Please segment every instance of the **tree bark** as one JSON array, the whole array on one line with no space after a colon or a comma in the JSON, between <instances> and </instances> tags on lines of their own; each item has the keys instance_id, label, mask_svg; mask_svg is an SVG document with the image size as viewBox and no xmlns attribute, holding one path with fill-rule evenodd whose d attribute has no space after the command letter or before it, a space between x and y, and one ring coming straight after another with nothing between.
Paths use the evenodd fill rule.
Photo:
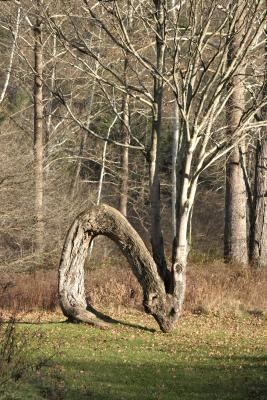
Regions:
<instances>
[{"instance_id":1,"label":"tree bark","mask_svg":"<svg viewBox=\"0 0 267 400\"><path fill-rule=\"evenodd\" d=\"M260 132L261 137L258 138L257 142L255 158L255 173L254 188L252 220L250 235L250 260L254 266L260 267L267 266L267 128L265 125ZM265 66L263 89L262 94L263 98L267 96L267 24L265 27L265 43L263 55ZM266 121L267 117L267 106L265 105L261 111L261 120ZM267 9L267 0L265 0L265 9Z\"/></svg>"},{"instance_id":2,"label":"tree bark","mask_svg":"<svg viewBox=\"0 0 267 400\"><path fill-rule=\"evenodd\" d=\"M185 209L179 219L179 224L177 227L177 235L174 241L174 252L172 272L173 274L172 278L173 286L173 294L176 300L175 302L176 310L176 321L181 312L184 301L185 296L186 284L186 277L187 259L189 250L188 245L188 228L189 214L189 210Z\"/></svg>"},{"instance_id":3,"label":"tree bark","mask_svg":"<svg viewBox=\"0 0 267 400\"><path fill-rule=\"evenodd\" d=\"M154 79L154 83L153 96L154 100L153 105L152 126L151 137L151 144L149 156L150 162L149 170L150 178L150 190L151 212L151 241L153 257L157 265L159 273L163 280L166 280L168 275L166 259L165 258L164 246L161 223L160 194L160 178L159 174L161 126L162 110L163 84L163 80L159 75L163 76L165 60L165 50L166 46L165 41L165 2L162 0L155 0L154 2L156 10L156 28L157 32L156 39L156 61L158 74L155 74Z\"/></svg>"},{"instance_id":4,"label":"tree bark","mask_svg":"<svg viewBox=\"0 0 267 400\"><path fill-rule=\"evenodd\" d=\"M157 267L154 261L139 235L119 211L107 205L100 205L81 213L72 225L67 235L63 249L59 269L59 298L61 307L63 312L70 320L84 322L98 326L103 326L103 323L98 321L95 315L88 310L89 307L86 302L84 282L84 264L90 242L98 235L103 235L113 240L118 246L128 260L134 273L142 287L144 298L143 303L146 312L153 315L160 327L162 331L166 332L172 329L177 318L177 308L175 297L168 294L166 294L164 284L157 271Z\"/></svg>"},{"instance_id":5,"label":"tree bark","mask_svg":"<svg viewBox=\"0 0 267 400\"><path fill-rule=\"evenodd\" d=\"M240 147L236 146L230 154L226 164L226 177L225 200L225 219L224 242L224 251L225 261L246 265L248 264L247 227L246 223L247 217L247 199L245 182L240 155L240 151L245 155L245 143L241 142ZM229 133L230 139L233 135L235 130L239 125L244 111L245 103L244 87L242 81L245 75L245 67L241 65L232 80L229 89L235 88L227 104L227 120L229 124ZM232 63L241 44L242 38L242 17L237 25L235 34L231 41L228 56L228 64ZM241 10L242 0L239 5Z\"/></svg>"},{"instance_id":6,"label":"tree bark","mask_svg":"<svg viewBox=\"0 0 267 400\"><path fill-rule=\"evenodd\" d=\"M176 300L175 304L177 308L176 313L177 317L181 312L182 306L184 301L186 285L186 275L187 261L189 250L188 240L190 212L191 212L195 196L197 184L197 179L193 182L190 174L192 159L192 153L190 149L190 143L183 143L179 153L180 161L178 165L177 184L176 216L176 235L173 244L172 274L173 294Z\"/></svg>"},{"instance_id":7,"label":"tree bark","mask_svg":"<svg viewBox=\"0 0 267 400\"><path fill-rule=\"evenodd\" d=\"M43 60L42 37L42 27L41 18L37 16L35 25L33 29L34 33L34 68L35 72L34 77L34 151L35 163L34 167L35 175L35 210L36 226L35 249L37 253L42 253L44 249L44 211L43 196L44 188L43 165L44 152L43 139ZM37 1L37 13L39 12L41 1Z\"/></svg>"},{"instance_id":8,"label":"tree bark","mask_svg":"<svg viewBox=\"0 0 267 400\"><path fill-rule=\"evenodd\" d=\"M226 262L236 263L244 265L248 264L247 233L247 198L243 172L241 164L239 149L235 148L230 156L226 166L226 181L225 204L225 219L224 242L224 253Z\"/></svg>"},{"instance_id":9,"label":"tree bark","mask_svg":"<svg viewBox=\"0 0 267 400\"><path fill-rule=\"evenodd\" d=\"M267 266L267 141L266 136L261 139L259 139L257 143L256 154L255 177L254 192L253 217L251 250L251 260L253 265L260 267Z\"/></svg>"},{"instance_id":10,"label":"tree bark","mask_svg":"<svg viewBox=\"0 0 267 400\"><path fill-rule=\"evenodd\" d=\"M179 140L179 111L178 106L176 101L175 101L173 113L173 124L172 147L172 190L171 194L172 212L172 230L173 240L176 236L176 212L177 190L177 156Z\"/></svg>"},{"instance_id":11,"label":"tree bark","mask_svg":"<svg viewBox=\"0 0 267 400\"><path fill-rule=\"evenodd\" d=\"M122 103L122 109L121 132L121 138L123 142L126 146L121 148L121 163L120 168L121 166L120 179L120 194L119 209L122 214L127 218L128 193L129 169L129 149L127 146L130 142L130 137L129 104L129 95L124 93ZM126 86L127 66L128 62L126 53L124 64L124 81Z\"/></svg>"}]
</instances>

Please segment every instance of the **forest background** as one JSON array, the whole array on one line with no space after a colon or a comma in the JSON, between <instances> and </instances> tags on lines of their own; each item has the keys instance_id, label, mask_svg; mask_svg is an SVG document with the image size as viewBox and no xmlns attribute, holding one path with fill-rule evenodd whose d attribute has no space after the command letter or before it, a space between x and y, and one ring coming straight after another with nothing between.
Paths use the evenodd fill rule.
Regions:
<instances>
[{"instance_id":1,"label":"forest background","mask_svg":"<svg viewBox=\"0 0 267 400\"><path fill-rule=\"evenodd\" d=\"M171 261L176 225L177 196L176 183L179 191L179 164L187 150L182 138L189 132L193 136L195 127L197 144L190 177L198 179L195 198L190 205L186 230L189 252L188 279L186 307L194 312L253 311L266 312L266 301L263 295L266 285L266 157L266 63L265 2L192 1L188 6L183 2L103 2L99 3L58 1L16 2L1 2L1 60L0 169L1 224L0 233L1 265L1 307L25 310L37 308L53 309L57 307L57 268L65 235L73 219L83 210L95 204L108 203L121 211L140 234L147 247L158 248L162 244L153 242L158 229L163 231L166 259ZM86 270L90 272L88 295L93 304L134 306L141 307L141 290L127 263L112 242L100 237L95 240L86 263ZM159 186L150 185L153 161L159 174L161 203L154 202ZM154 10L163 4L163 19ZM160 228L154 225L159 213L161 221ZM204 166L198 163L204 148ZM164 49L164 63L160 65L162 45ZM156 91L162 84L161 100ZM175 83L175 75L183 82ZM208 111L215 104L212 116ZM219 101L215 96L219 87Z\"/></svg>"}]
</instances>

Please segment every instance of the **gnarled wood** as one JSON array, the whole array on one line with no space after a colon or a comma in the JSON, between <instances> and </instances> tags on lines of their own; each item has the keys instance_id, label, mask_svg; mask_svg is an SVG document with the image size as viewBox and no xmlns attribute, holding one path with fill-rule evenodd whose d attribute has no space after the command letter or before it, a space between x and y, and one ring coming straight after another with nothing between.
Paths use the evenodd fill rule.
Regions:
<instances>
[{"instance_id":1,"label":"gnarled wood","mask_svg":"<svg viewBox=\"0 0 267 400\"><path fill-rule=\"evenodd\" d=\"M85 297L84 276L84 264L90 242L98 235L103 235L113 240L127 258L131 266L134 273L142 287L144 298L143 303L146 312L153 315L160 327L164 331L169 331L174 324L177 318L177 307L174 307L174 297L166 293L164 284L157 271L157 267L152 257L138 234L121 213L112 207L105 205L100 205L86 211L79 215L72 225L67 235L63 249L61 259L59 270L59 296L60 304L64 314L71 320L85 322L95 325L102 326L105 324L98 322L94 314L89 311Z\"/></svg>"}]
</instances>

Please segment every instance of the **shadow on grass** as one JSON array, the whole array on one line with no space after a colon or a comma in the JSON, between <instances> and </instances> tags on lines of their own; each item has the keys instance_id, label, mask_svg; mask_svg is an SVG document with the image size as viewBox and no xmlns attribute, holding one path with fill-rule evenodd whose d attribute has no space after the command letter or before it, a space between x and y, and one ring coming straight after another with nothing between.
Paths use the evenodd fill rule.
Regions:
<instances>
[{"instance_id":1,"label":"shadow on grass","mask_svg":"<svg viewBox=\"0 0 267 400\"><path fill-rule=\"evenodd\" d=\"M96 310L94 307L89 304L87 306L87 310L94 314L96 318L108 324L113 325L120 325L140 330L153 333L157 331L153 328L149 328L142 325L126 322L121 320L115 319L101 312ZM20 325L49 325L53 324L58 325L56 324L74 323L74 322L68 319L61 321L38 321L40 320L34 321L21 321L18 319L16 319L16 324ZM8 324L10 322L7 320L5 321L0 321L4 324ZM83 324L82 321L81 324Z\"/></svg>"},{"instance_id":2,"label":"shadow on grass","mask_svg":"<svg viewBox=\"0 0 267 400\"><path fill-rule=\"evenodd\" d=\"M111 362L90 360L78 362L74 360L63 363L67 377L59 373L54 384L44 379L32 381L32 386L46 399L68 399L81 400L85 399L96 400L170 400L205 400L209 399L226 400L267 400L267 385L264 365L253 365L254 360L252 356L250 365L243 365L241 369L239 365L226 366L224 358L216 364L213 359L210 365L197 363L169 363L156 362L152 363L123 361Z\"/></svg>"},{"instance_id":3,"label":"shadow on grass","mask_svg":"<svg viewBox=\"0 0 267 400\"><path fill-rule=\"evenodd\" d=\"M121 320L114 319L105 314L101 312L96 310L92 305L88 304L87 305L87 310L91 312L100 320L109 324L117 324L129 327L134 328L145 331L153 333L157 331L155 329L142 326L142 325L125 322Z\"/></svg>"},{"instance_id":4,"label":"shadow on grass","mask_svg":"<svg viewBox=\"0 0 267 400\"><path fill-rule=\"evenodd\" d=\"M62 321L24 321L16 320L16 325L50 325L54 324L56 325L66 323L66 320ZM8 319L7 321L2 321L3 324L7 324L9 323Z\"/></svg>"}]
</instances>

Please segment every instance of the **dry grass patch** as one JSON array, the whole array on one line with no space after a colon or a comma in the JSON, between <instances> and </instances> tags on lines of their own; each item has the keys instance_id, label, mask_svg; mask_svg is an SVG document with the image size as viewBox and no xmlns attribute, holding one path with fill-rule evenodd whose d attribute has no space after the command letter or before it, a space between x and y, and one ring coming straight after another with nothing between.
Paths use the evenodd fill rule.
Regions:
<instances>
[{"instance_id":1,"label":"dry grass patch","mask_svg":"<svg viewBox=\"0 0 267 400\"><path fill-rule=\"evenodd\" d=\"M265 295L267 291L267 270L252 270L230 266L226 266L220 262L207 264L195 265L189 265L188 269L187 288L185 311L196 314L203 314L237 315L247 312L257 315L267 315L267 300ZM57 285L57 272L52 270L48 271L41 271L28 274L6 274L2 279L0 286L0 309L27 312L36 310L53 311L58 310ZM96 307L100 306L107 309L116 309L120 307L142 309L142 294L140 286L130 269L126 267L110 266L91 271L86 273L86 286L89 302Z\"/></svg>"}]
</instances>

